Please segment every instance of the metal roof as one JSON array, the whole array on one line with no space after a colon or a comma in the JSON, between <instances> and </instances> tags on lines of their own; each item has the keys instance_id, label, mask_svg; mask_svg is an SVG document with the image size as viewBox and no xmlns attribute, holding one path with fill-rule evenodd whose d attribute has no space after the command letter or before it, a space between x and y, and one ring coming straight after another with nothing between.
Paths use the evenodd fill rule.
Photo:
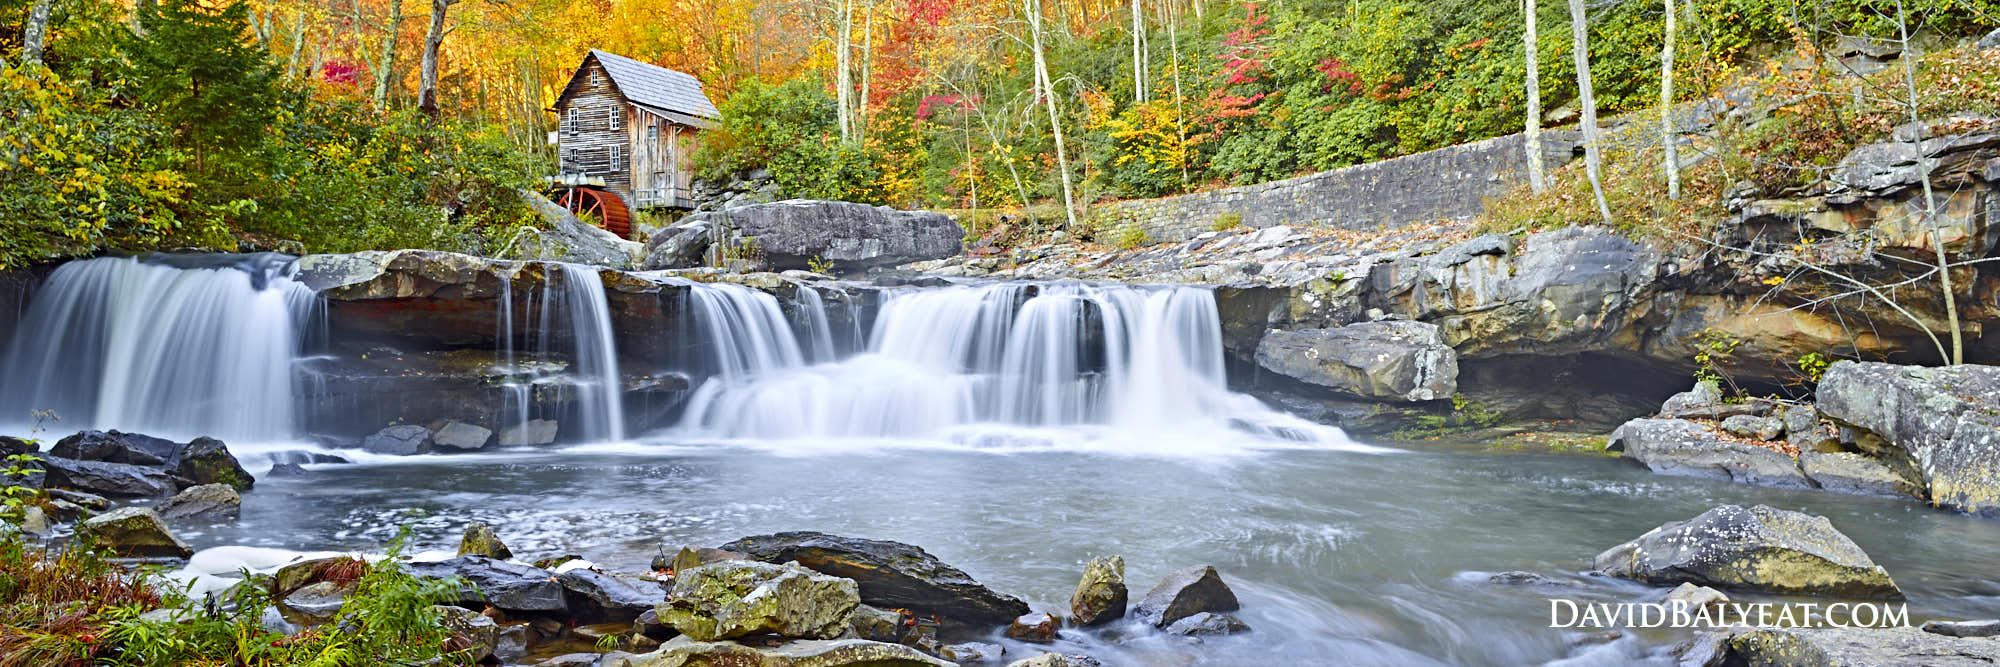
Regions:
<instances>
[{"instance_id":1,"label":"metal roof","mask_svg":"<svg viewBox=\"0 0 2000 667\"><path fill-rule=\"evenodd\" d=\"M720 112L704 93L701 82L692 75L599 50L591 49L590 55L595 57L609 76L613 84L629 102L706 119L720 119Z\"/></svg>"}]
</instances>

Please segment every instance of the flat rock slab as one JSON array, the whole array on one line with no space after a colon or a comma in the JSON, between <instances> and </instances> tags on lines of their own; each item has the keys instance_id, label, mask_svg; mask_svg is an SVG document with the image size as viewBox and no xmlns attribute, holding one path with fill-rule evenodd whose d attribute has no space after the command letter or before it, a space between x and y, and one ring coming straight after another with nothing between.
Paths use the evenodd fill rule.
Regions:
<instances>
[{"instance_id":1,"label":"flat rock slab","mask_svg":"<svg viewBox=\"0 0 2000 667\"><path fill-rule=\"evenodd\" d=\"M1886 572L1825 518L1758 505L1750 507L1723 504L1687 521L1668 522L1632 541L1607 550L1595 557L1595 569L1608 575L1662 585L1685 583L1722 588L1785 594L1815 594L1875 598L1902 599L1902 594Z\"/></svg>"},{"instance_id":2,"label":"flat rock slab","mask_svg":"<svg viewBox=\"0 0 2000 667\"><path fill-rule=\"evenodd\" d=\"M414 576L439 579L458 576L471 585L461 589L459 602L463 604L488 604L506 611L530 611L567 612L563 587L551 573L537 568L475 555L469 555L437 562L407 564L406 569Z\"/></svg>"},{"instance_id":3,"label":"flat rock slab","mask_svg":"<svg viewBox=\"0 0 2000 667\"><path fill-rule=\"evenodd\" d=\"M1728 664L1812 667L1876 667L1888 665L1922 665L1926 667L1988 667L2000 662L2000 641L1951 637L1930 633L1911 627L1887 628L1765 629L1737 634L1728 640L1726 647Z\"/></svg>"},{"instance_id":4,"label":"flat rock slab","mask_svg":"<svg viewBox=\"0 0 2000 667\"><path fill-rule=\"evenodd\" d=\"M1611 434L1607 450L1623 452L1623 457L1640 462L1657 474L1718 479L1763 486L1786 488L1814 488L1793 457L1770 448L1728 441L1704 424L1680 419L1637 419L1625 423Z\"/></svg>"},{"instance_id":5,"label":"flat rock slab","mask_svg":"<svg viewBox=\"0 0 2000 667\"><path fill-rule=\"evenodd\" d=\"M751 667L955 667L953 663L934 658L908 646L856 639L822 640L795 640L773 647L754 647L728 641L702 642L683 636L667 642L652 653L616 657L604 662L605 667L683 667L706 666Z\"/></svg>"},{"instance_id":6,"label":"flat rock slab","mask_svg":"<svg viewBox=\"0 0 2000 667\"><path fill-rule=\"evenodd\" d=\"M807 568L833 576L851 579L858 583L862 602L881 608L910 608L924 615L936 614L948 623L1002 626L1031 610L1019 599L989 589L964 572L944 563L917 546L897 542L844 537L815 532L788 532L740 539L719 548L746 554L762 562L779 563L794 561Z\"/></svg>"}]
</instances>

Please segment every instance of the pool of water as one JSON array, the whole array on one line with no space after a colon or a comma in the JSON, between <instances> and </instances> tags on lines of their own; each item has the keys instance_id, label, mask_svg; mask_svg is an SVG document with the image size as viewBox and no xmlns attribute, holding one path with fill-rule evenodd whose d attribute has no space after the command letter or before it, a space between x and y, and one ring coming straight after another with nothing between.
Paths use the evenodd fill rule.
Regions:
<instances>
[{"instance_id":1,"label":"pool of water","mask_svg":"<svg viewBox=\"0 0 2000 667\"><path fill-rule=\"evenodd\" d=\"M355 465L317 466L308 477L265 477L245 496L241 523L183 532L196 547L239 544L310 550L375 548L409 522L422 548L451 548L468 520L491 522L520 558L577 554L614 570L643 570L654 554L683 545L716 545L747 535L804 529L913 543L1040 610L1063 612L1085 561L1095 555L1123 555L1134 601L1167 572L1190 565L1214 564L1240 596L1251 634L1196 642L1123 627L1067 634L1055 648L1087 653L1113 664L1237 665L1260 664L1629 664L1658 654L1680 634L1643 634L1577 649L1575 632L1549 628L1549 598L1631 602L1664 590L1585 574L1593 555L1668 520L1686 519L1720 503L1762 503L1826 516L1889 571L1908 594L1913 618L2000 616L2000 524L1933 510L1913 501L1770 489L1653 475L1627 461L1589 456L1320 448L1248 449L1166 457L1048 449L988 450L940 443L774 449L673 440L471 455L370 459ZM1490 583L1487 573L1522 569L1555 578L1562 586L1518 586ZM1010 660L1042 649L1010 643Z\"/></svg>"}]
</instances>

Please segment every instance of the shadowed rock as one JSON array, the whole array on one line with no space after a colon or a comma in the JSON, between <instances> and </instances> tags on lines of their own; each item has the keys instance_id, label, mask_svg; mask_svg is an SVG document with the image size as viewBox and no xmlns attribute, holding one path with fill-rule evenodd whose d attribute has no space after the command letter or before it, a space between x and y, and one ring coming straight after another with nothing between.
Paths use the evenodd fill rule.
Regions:
<instances>
[{"instance_id":1,"label":"shadowed rock","mask_svg":"<svg viewBox=\"0 0 2000 667\"><path fill-rule=\"evenodd\" d=\"M1187 568L1172 573L1146 594L1131 611L1135 617L1156 627L1166 627L1176 622L1202 612L1219 612L1239 609L1240 605L1232 590L1224 583L1214 567L1205 565Z\"/></svg>"},{"instance_id":2,"label":"shadowed rock","mask_svg":"<svg viewBox=\"0 0 2000 667\"><path fill-rule=\"evenodd\" d=\"M938 560L920 547L896 542L843 537L815 532L788 532L744 538L720 547L724 550L748 554L757 560L772 563L795 561L807 568L830 575L851 579L858 583L862 602L885 608L909 608L923 615L940 615L947 623L1001 625L1031 611L1026 603L983 586L962 571Z\"/></svg>"},{"instance_id":3,"label":"shadowed rock","mask_svg":"<svg viewBox=\"0 0 2000 667\"><path fill-rule=\"evenodd\" d=\"M907 646L856 639L824 640L794 640L770 647L750 646L733 642L704 642L683 636L667 642L651 653L610 657L599 664L605 667L685 667L706 666L761 667L955 667L954 663L933 658Z\"/></svg>"},{"instance_id":4,"label":"shadowed rock","mask_svg":"<svg viewBox=\"0 0 2000 667\"><path fill-rule=\"evenodd\" d=\"M110 549L119 556L147 558L163 557L184 558L193 555L193 549L171 533L159 515L152 508L138 507L126 507L93 517L82 522L77 530L92 536L98 545Z\"/></svg>"}]
</instances>

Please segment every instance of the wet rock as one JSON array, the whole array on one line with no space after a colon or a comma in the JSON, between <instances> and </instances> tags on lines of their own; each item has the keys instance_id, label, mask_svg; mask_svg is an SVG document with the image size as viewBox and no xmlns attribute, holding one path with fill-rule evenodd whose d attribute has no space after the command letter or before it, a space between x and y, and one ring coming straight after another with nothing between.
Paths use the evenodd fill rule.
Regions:
<instances>
[{"instance_id":1,"label":"wet rock","mask_svg":"<svg viewBox=\"0 0 2000 667\"><path fill-rule=\"evenodd\" d=\"M79 532L89 534L99 546L108 548L121 557L155 558L159 557L184 558L193 555L193 549L170 532L158 513L147 507L126 507L99 515L81 522L78 528Z\"/></svg>"},{"instance_id":2,"label":"wet rock","mask_svg":"<svg viewBox=\"0 0 2000 667\"><path fill-rule=\"evenodd\" d=\"M1058 638L1061 622L1056 616L1043 612L1024 615L1015 619L1006 629L1005 634L1008 638L1031 642L1052 642Z\"/></svg>"},{"instance_id":3,"label":"wet rock","mask_svg":"<svg viewBox=\"0 0 2000 667\"><path fill-rule=\"evenodd\" d=\"M12 436L0 435L0 457L22 454L31 454L40 451L40 445L36 442Z\"/></svg>"},{"instance_id":4,"label":"wet rock","mask_svg":"<svg viewBox=\"0 0 2000 667\"><path fill-rule=\"evenodd\" d=\"M535 667L594 667L600 664L601 659L606 657L602 654L585 652L559 655L545 659L535 663ZM661 663L676 667L684 663ZM629 663L621 663L627 665L637 665L642 663Z\"/></svg>"},{"instance_id":5,"label":"wet rock","mask_svg":"<svg viewBox=\"0 0 2000 667\"><path fill-rule=\"evenodd\" d=\"M318 625L331 620L337 615L344 604L345 599L355 591L355 584L351 582L319 581L298 588L287 595L280 601L280 605L291 612L291 620L308 625Z\"/></svg>"},{"instance_id":6,"label":"wet rock","mask_svg":"<svg viewBox=\"0 0 2000 667\"><path fill-rule=\"evenodd\" d=\"M1196 566L1170 573L1163 581L1148 592L1132 610L1132 614L1139 619L1156 627L1163 627L1201 612L1220 612L1238 610L1240 605L1232 590L1225 584L1213 566Z\"/></svg>"},{"instance_id":7,"label":"wet rock","mask_svg":"<svg viewBox=\"0 0 2000 667\"><path fill-rule=\"evenodd\" d=\"M1913 497L1922 497L1922 485L1909 479L1895 469L1873 458L1861 454L1848 452L1821 452L1808 450L1801 452L1799 459L1803 473L1824 490L1850 494Z\"/></svg>"},{"instance_id":8,"label":"wet rock","mask_svg":"<svg viewBox=\"0 0 2000 667\"><path fill-rule=\"evenodd\" d=\"M157 509L163 519L182 520L214 523L238 520L242 499L235 489L228 484L213 483L189 487L160 504Z\"/></svg>"},{"instance_id":9,"label":"wet rock","mask_svg":"<svg viewBox=\"0 0 2000 667\"><path fill-rule=\"evenodd\" d=\"M89 493L118 498L157 497L171 495L176 487L175 481L164 471L154 467L118 463L75 460L48 455L40 463L46 475L44 483L50 487L61 486Z\"/></svg>"},{"instance_id":10,"label":"wet rock","mask_svg":"<svg viewBox=\"0 0 2000 667\"><path fill-rule=\"evenodd\" d=\"M1811 484L1790 455L1772 449L1722 440L1717 434L1701 423L1676 419L1636 419L1624 424L1611 434L1606 450L1622 452L1624 458L1635 459L1657 474L1711 478L1767 486L1790 488L1812 488Z\"/></svg>"},{"instance_id":11,"label":"wet rock","mask_svg":"<svg viewBox=\"0 0 2000 667\"><path fill-rule=\"evenodd\" d=\"M1721 427L1725 432L1741 437L1762 440L1774 440L1784 433L1784 423L1777 418L1748 415L1736 415L1728 417L1721 422Z\"/></svg>"},{"instance_id":12,"label":"wet rock","mask_svg":"<svg viewBox=\"0 0 2000 667\"><path fill-rule=\"evenodd\" d=\"M466 525L456 556L478 555L500 560L507 560L513 557L511 550L502 542L493 528L484 522L475 521Z\"/></svg>"},{"instance_id":13,"label":"wet rock","mask_svg":"<svg viewBox=\"0 0 2000 667\"><path fill-rule=\"evenodd\" d=\"M266 473L267 477L275 477L279 478L292 477L300 477L309 475L310 472L297 463L274 463L270 470Z\"/></svg>"},{"instance_id":14,"label":"wet rock","mask_svg":"<svg viewBox=\"0 0 2000 667\"><path fill-rule=\"evenodd\" d=\"M794 564L777 565L752 561L725 561L677 572L672 596L657 608L661 622L694 639L704 642L766 632L793 638L832 639L847 630L853 609L861 602L857 585L851 580L820 574Z\"/></svg>"},{"instance_id":15,"label":"wet rock","mask_svg":"<svg viewBox=\"0 0 2000 667\"><path fill-rule=\"evenodd\" d=\"M386 427L366 437L361 444L362 449L372 453L392 455L414 455L430 451L434 443L431 430L423 426L406 424Z\"/></svg>"},{"instance_id":16,"label":"wet rock","mask_svg":"<svg viewBox=\"0 0 2000 667\"><path fill-rule=\"evenodd\" d=\"M2000 517L2000 367L1972 365L1932 368L1842 361L1828 368L1817 390L1819 412L1845 424L1862 429L1891 446L1883 448L1907 461L1922 477L1933 505L1982 516Z\"/></svg>"},{"instance_id":17,"label":"wet rock","mask_svg":"<svg viewBox=\"0 0 2000 667\"><path fill-rule=\"evenodd\" d=\"M488 604L509 612L524 611L567 612L563 587L551 573L537 568L475 555L470 555L429 563L410 563L404 567L414 576L439 579L458 576L470 585L461 588L457 602L466 605Z\"/></svg>"},{"instance_id":18,"label":"wet rock","mask_svg":"<svg viewBox=\"0 0 2000 667\"><path fill-rule=\"evenodd\" d=\"M496 632L493 657L504 664L514 664L519 662L528 654L529 638L529 628L525 623L502 624Z\"/></svg>"},{"instance_id":19,"label":"wet rock","mask_svg":"<svg viewBox=\"0 0 2000 667\"><path fill-rule=\"evenodd\" d=\"M1487 576L1486 580L1490 583L1505 585L1524 586L1568 586L1569 582L1549 577L1538 573L1517 570L1497 573Z\"/></svg>"},{"instance_id":20,"label":"wet rock","mask_svg":"<svg viewBox=\"0 0 2000 667\"><path fill-rule=\"evenodd\" d=\"M882 609L866 604L860 604L856 608L850 620L850 627L855 636L866 640L895 643L900 642L904 635L905 614L895 611Z\"/></svg>"},{"instance_id":21,"label":"wet rock","mask_svg":"<svg viewBox=\"0 0 2000 667\"><path fill-rule=\"evenodd\" d=\"M657 233L654 238L669 237L654 244L645 269L685 268L687 257L698 257L706 248L695 250L701 239L739 245L742 239L753 239L767 266L774 269L807 269L815 259L832 263L837 269L850 272L958 255L965 231L947 216L927 211L905 211L848 202L789 200L690 215L674 226ZM701 234L691 230L702 225L713 225L720 231Z\"/></svg>"},{"instance_id":22,"label":"wet rock","mask_svg":"<svg viewBox=\"0 0 2000 667\"><path fill-rule=\"evenodd\" d=\"M177 453L181 446L175 442L147 435L117 431L97 431L91 430L77 433L61 439L48 452L52 456L87 461L97 461L146 466L167 466L178 458Z\"/></svg>"},{"instance_id":23,"label":"wet rock","mask_svg":"<svg viewBox=\"0 0 2000 667\"><path fill-rule=\"evenodd\" d=\"M982 663L997 662L1003 659L1005 648L997 644L981 642L965 642L943 646L938 652L938 656L947 660L959 663Z\"/></svg>"},{"instance_id":24,"label":"wet rock","mask_svg":"<svg viewBox=\"0 0 2000 667\"><path fill-rule=\"evenodd\" d=\"M752 646L728 641L706 642L683 636L667 642L652 653L622 656L604 661L605 667L693 667L704 666L781 667L954 667L952 663L933 658L907 646L856 639L820 640L793 640L772 647Z\"/></svg>"},{"instance_id":25,"label":"wet rock","mask_svg":"<svg viewBox=\"0 0 2000 667\"><path fill-rule=\"evenodd\" d=\"M453 633L448 647L454 651L462 651L464 656L474 662L483 661L495 655L500 639L500 628L493 619L472 610L456 606L439 605L431 607L437 614L442 625Z\"/></svg>"},{"instance_id":26,"label":"wet rock","mask_svg":"<svg viewBox=\"0 0 2000 667\"><path fill-rule=\"evenodd\" d=\"M1933 634L1911 627L1883 628L1763 629L1737 633L1728 642L1726 664L1814 667L1873 667L1883 665L1924 665L1936 667L1969 667L1990 665L2000 661L2000 643L1989 639L1956 638Z\"/></svg>"},{"instance_id":27,"label":"wet rock","mask_svg":"<svg viewBox=\"0 0 2000 667\"><path fill-rule=\"evenodd\" d=\"M1595 568L1605 574L1657 584L1693 583L1706 586L1784 594L1810 594L1899 599L1903 596L1886 571L1822 517L1757 505L1749 508L1723 504L1687 521L1668 522L1630 542L1609 549L1595 557Z\"/></svg>"},{"instance_id":28,"label":"wet rock","mask_svg":"<svg viewBox=\"0 0 2000 667\"><path fill-rule=\"evenodd\" d=\"M2000 637L2000 620L1952 621L1931 620L1924 623L1920 629L1928 633L1961 638L1977 638Z\"/></svg>"},{"instance_id":29,"label":"wet rock","mask_svg":"<svg viewBox=\"0 0 2000 667\"><path fill-rule=\"evenodd\" d=\"M21 508L16 527L19 531L30 535L45 536L49 534L52 528L48 515L39 507L30 505Z\"/></svg>"},{"instance_id":30,"label":"wet rock","mask_svg":"<svg viewBox=\"0 0 2000 667\"><path fill-rule=\"evenodd\" d=\"M819 572L856 581L859 585L862 602L885 608L908 608L922 615L934 614L943 617L948 624L1001 625L1031 610L1024 602L981 585L964 572L942 562L919 547L896 542L843 537L814 532L791 532L744 538L720 547L725 550L745 553L762 562L795 562Z\"/></svg>"},{"instance_id":31,"label":"wet rock","mask_svg":"<svg viewBox=\"0 0 2000 667\"><path fill-rule=\"evenodd\" d=\"M440 450L459 451L478 451L492 441L493 434L491 430L475 425L457 421L447 421L433 432L432 439L434 446Z\"/></svg>"},{"instance_id":32,"label":"wet rock","mask_svg":"<svg viewBox=\"0 0 2000 667\"><path fill-rule=\"evenodd\" d=\"M1688 609L1728 604L1730 600L1725 594L1712 588L1691 583L1682 583L1671 591L1662 599L1662 603L1669 605L1681 605Z\"/></svg>"},{"instance_id":33,"label":"wet rock","mask_svg":"<svg viewBox=\"0 0 2000 667\"><path fill-rule=\"evenodd\" d=\"M556 578L571 595L570 604L573 613L596 620L631 621L664 602L667 596L667 589L663 584L651 580L614 575L588 569L575 569L559 573Z\"/></svg>"},{"instance_id":34,"label":"wet rock","mask_svg":"<svg viewBox=\"0 0 2000 667\"><path fill-rule=\"evenodd\" d=\"M1231 615L1218 613L1200 612L1177 621L1163 628L1167 633L1188 636L1207 636L1236 634L1250 631L1250 626Z\"/></svg>"},{"instance_id":35,"label":"wet rock","mask_svg":"<svg viewBox=\"0 0 2000 667\"><path fill-rule=\"evenodd\" d=\"M1086 565L1084 573L1071 599L1071 620L1080 627L1096 626L1123 617L1127 611L1129 591L1124 581L1124 563L1121 556L1114 556L1094 558Z\"/></svg>"},{"instance_id":36,"label":"wet rock","mask_svg":"<svg viewBox=\"0 0 2000 667\"><path fill-rule=\"evenodd\" d=\"M194 439L179 450L179 455L173 462L173 472L186 483L195 485L220 483L229 485L239 491L247 491L253 487L254 479L220 440L205 437Z\"/></svg>"},{"instance_id":37,"label":"wet rock","mask_svg":"<svg viewBox=\"0 0 2000 667\"><path fill-rule=\"evenodd\" d=\"M301 450L286 450L269 455L273 464L295 464L299 465L312 464L348 464L353 462L348 459L337 455Z\"/></svg>"},{"instance_id":38,"label":"wet rock","mask_svg":"<svg viewBox=\"0 0 2000 667\"><path fill-rule=\"evenodd\" d=\"M1445 342L1437 325L1411 321L1359 322L1336 328L1268 331L1257 346L1256 359L1259 367L1343 395L1366 399L1415 402L1449 399L1457 390L1458 361L1456 352Z\"/></svg>"},{"instance_id":39,"label":"wet rock","mask_svg":"<svg viewBox=\"0 0 2000 667\"><path fill-rule=\"evenodd\" d=\"M110 509L114 503L105 497L85 492L67 489L48 488L43 491L51 498L71 502L93 511L102 511Z\"/></svg>"},{"instance_id":40,"label":"wet rock","mask_svg":"<svg viewBox=\"0 0 2000 667\"><path fill-rule=\"evenodd\" d=\"M498 435L497 444L503 446L522 446L545 445L555 442L559 426L557 421L545 419L533 419L522 423L503 427Z\"/></svg>"},{"instance_id":41,"label":"wet rock","mask_svg":"<svg viewBox=\"0 0 2000 667\"><path fill-rule=\"evenodd\" d=\"M1085 655L1077 654L1045 653L1037 656L1009 663L1006 667L1100 667L1104 664L1096 659Z\"/></svg>"},{"instance_id":42,"label":"wet rock","mask_svg":"<svg viewBox=\"0 0 2000 667\"><path fill-rule=\"evenodd\" d=\"M328 580L339 581L351 581L358 578L366 569L367 565L358 559L342 556L302 560L281 566L271 576L266 585L273 598L283 599L292 592L310 584Z\"/></svg>"},{"instance_id":43,"label":"wet rock","mask_svg":"<svg viewBox=\"0 0 2000 667\"><path fill-rule=\"evenodd\" d=\"M670 553L663 547L660 554L653 559L651 566L654 571L668 570L677 572L712 563L733 560L758 560L747 554L720 549L704 547L686 546Z\"/></svg>"}]
</instances>

